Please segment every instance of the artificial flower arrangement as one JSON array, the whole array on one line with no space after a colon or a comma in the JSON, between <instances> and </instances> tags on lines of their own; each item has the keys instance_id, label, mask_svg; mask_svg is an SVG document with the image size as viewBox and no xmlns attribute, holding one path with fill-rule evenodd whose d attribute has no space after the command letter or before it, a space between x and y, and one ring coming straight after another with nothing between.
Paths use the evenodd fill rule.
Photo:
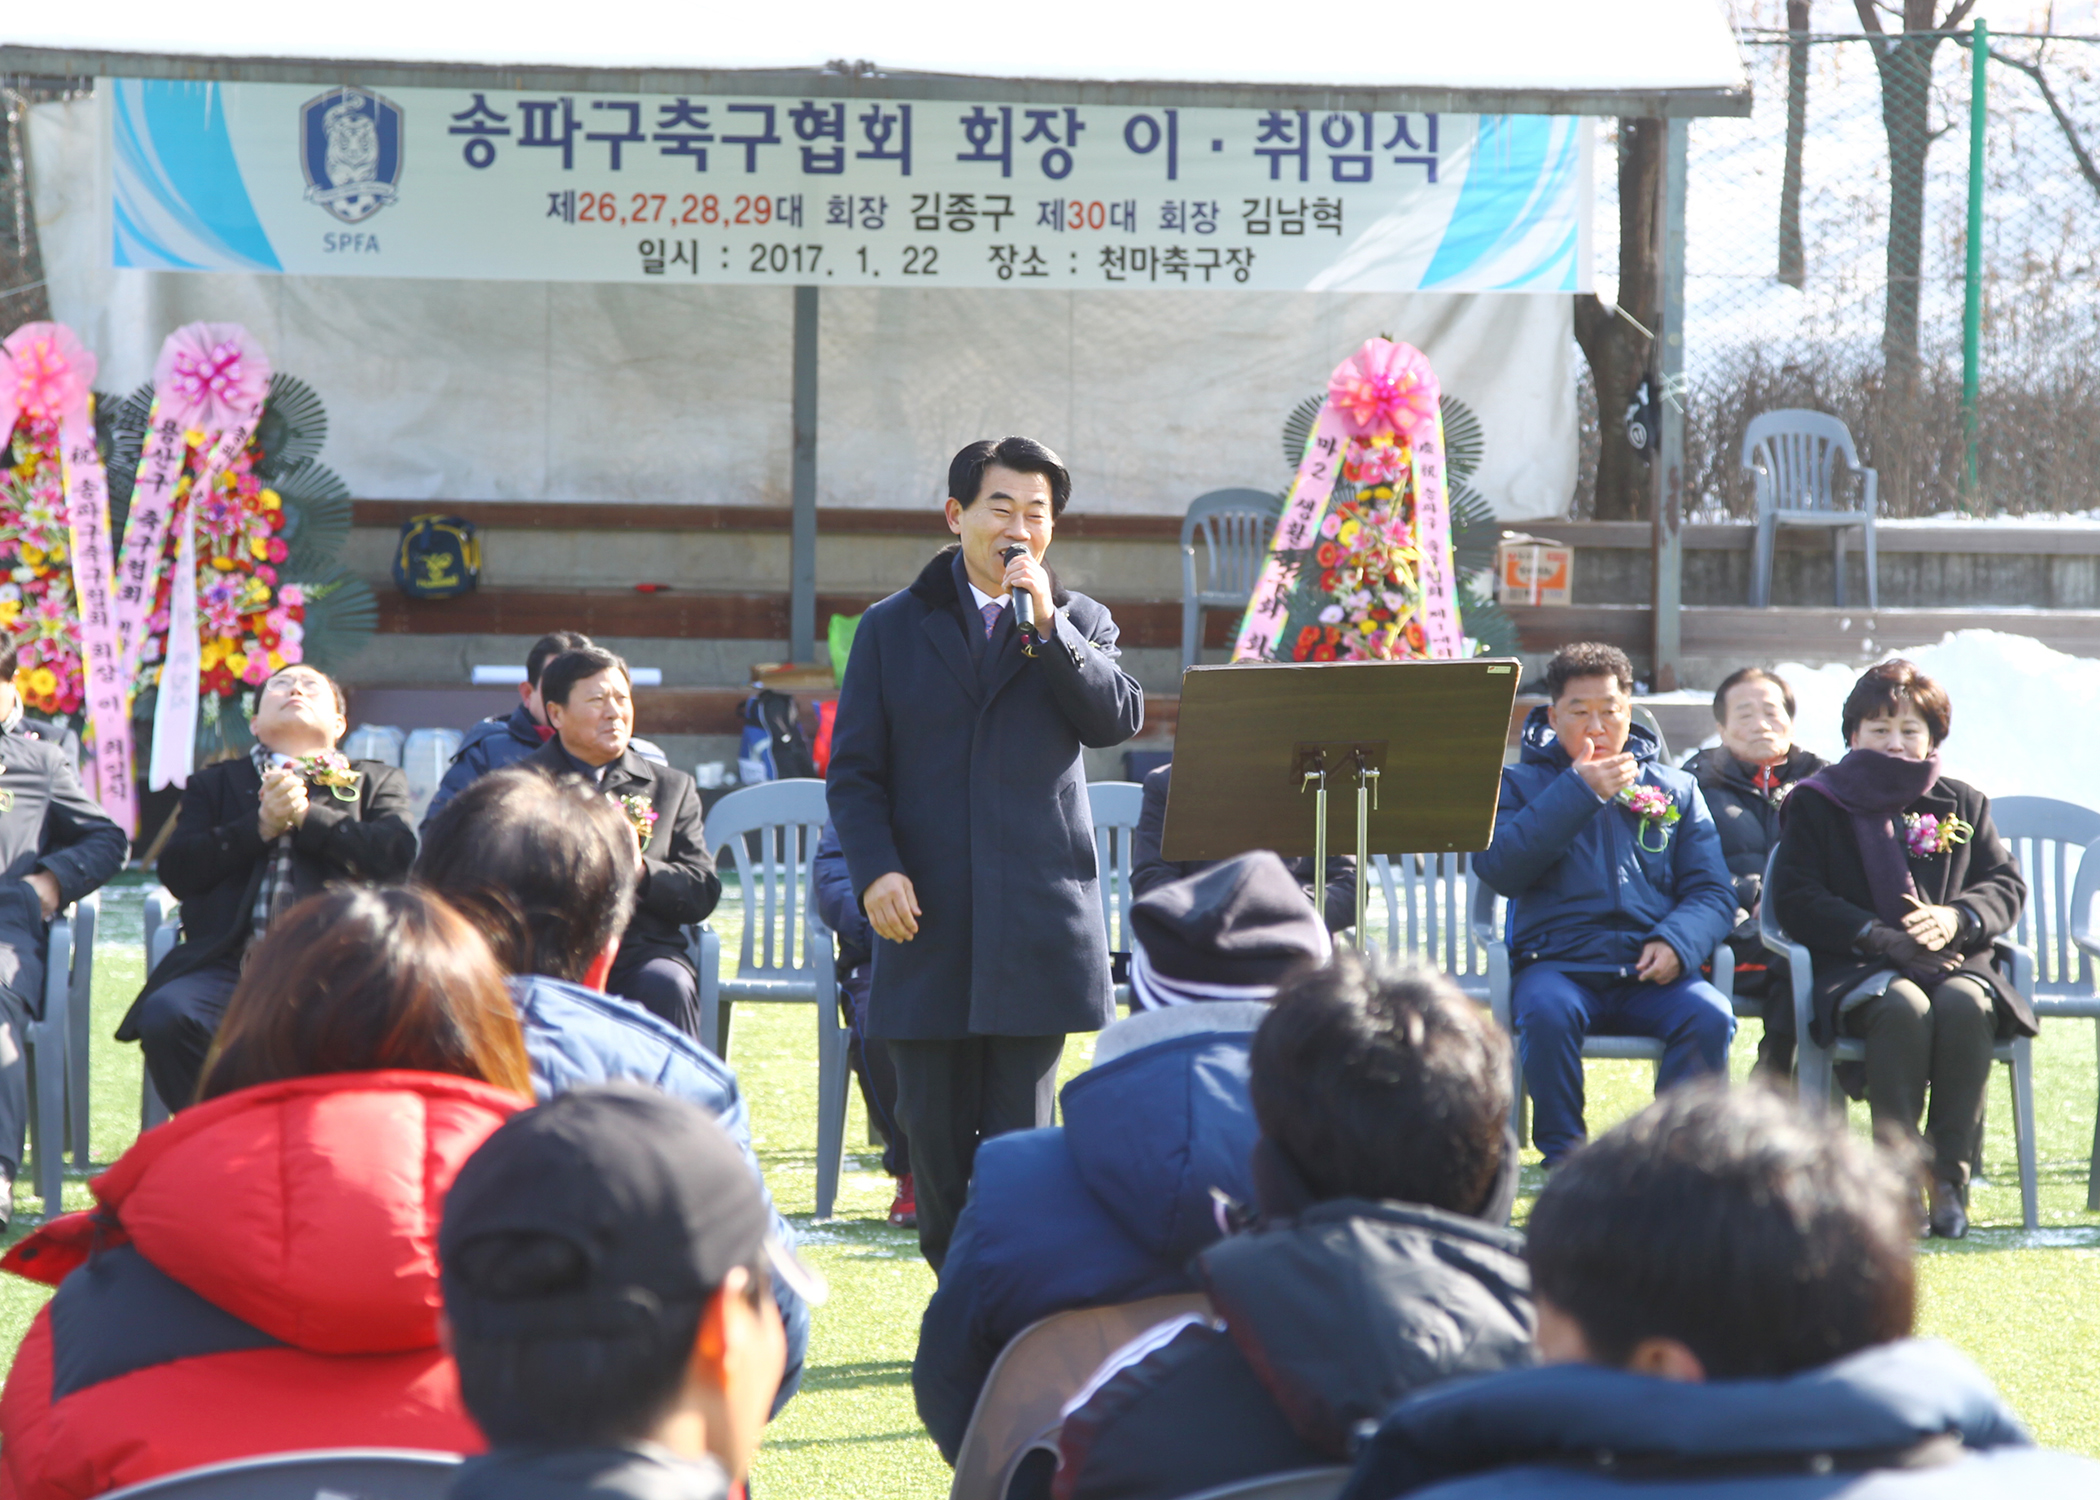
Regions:
<instances>
[{"instance_id":1,"label":"artificial flower arrangement","mask_svg":"<svg viewBox=\"0 0 2100 1500\"><path fill-rule=\"evenodd\" d=\"M13 425L0 482L0 631L18 640L16 686L30 711L46 716L73 715L82 711L85 692L57 421L23 415Z\"/></svg>"},{"instance_id":2,"label":"artificial flower arrangement","mask_svg":"<svg viewBox=\"0 0 2100 1500\"><path fill-rule=\"evenodd\" d=\"M648 797L637 794L621 795L618 800L635 832L641 849L645 851L649 847L659 815Z\"/></svg>"},{"instance_id":3,"label":"artificial flower arrangement","mask_svg":"<svg viewBox=\"0 0 2100 1500\"><path fill-rule=\"evenodd\" d=\"M1483 444L1479 422L1463 403L1443 393L1419 351L1382 339L1369 341L1333 373L1326 396L1309 398L1285 420L1282 448L1299 477L1287 495L1268 571L1257 588L1235 657L1306 662L1414 659L1512 653L1516 644L1513 623L1484 593L1474 576L1489 569L1496 531L1492 513L1466 482L1478 469ZM1309 471L1324 462L1333 474L1330 504L1306 506ZM1317 523L1295 525L1317 508Z\"/></svg>"},{"instance_id":4,"label":"artificial flower arrangement","mask_svg":"<svg viewBox=\"0 0 2100 1500\"><path fill-rule=\"evenodd\" d=\"M111 499L126 505L125 562L119 583L120 613L127 582L150 576L152 592L131 602L141 617L127 659L140 716L163 706L168 669L196 672L195 759L247 748L255 691L274 671L306 660L323 666L353 653L376 626L376 601L367 585L347 574L335 558L351 524L348 488L315 457L325 439L328 419L319 397L301 381L270 369L267 357L239 325L192 324L170 336L154 380L133 393L118 411L110 461ZM192 611L198 639L195 651L171 651L171 615ZM194 549L193 588L177 586L185 525ZM150 504L165 483L165 505Z\"/></svg>"},{"instance_id":5,"label":"artificial flower arrangement","mask_svg":"<svg viewBox=\"0 0 2100 1500\"><path fill-rule=\"evenodd\" d=\"M1974 834L1974 827L1956 815L1950 814L1943 818L1933 814L1905 813L1904 818L1906 850L1910 856L1923 859L1946 853L1958 845L1966 844Z\"/></svg>"},{"instance_id":6,"label":"artificial flower arrangement","mask_svg":"<svg viewBox=\"0 0 2100 1500\"><path fill-rule=\"evenodd\" d=\"M1648 784L1636 783L1621 790L1614 800L1629 810L1638 819L1637 840L1641 848L1651 853L1662 853L1667 847L1671 833L1682 815L1674 799L1662 788ZM1660 834L1655 844L1649 842L1651 834Z\"/></svg>"}]
</instances>

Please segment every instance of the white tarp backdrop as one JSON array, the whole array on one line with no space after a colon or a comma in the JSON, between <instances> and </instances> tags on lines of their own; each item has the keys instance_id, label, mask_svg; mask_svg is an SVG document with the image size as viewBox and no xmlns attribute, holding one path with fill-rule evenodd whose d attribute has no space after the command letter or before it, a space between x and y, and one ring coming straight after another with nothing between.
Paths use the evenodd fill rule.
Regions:
<instances>
[{"instance_id":1,"label":"white tarp backdrop","mask_svg":"<svg viewBox=\"0 0 2100 1500\"><path fill-rule=\"evenodd\" d=\"M110 269L107 160L93 100L37 106L32 113L30 176L54 316L73 325L102 362L101 388L122 393L146 379L164 334L191 319L244 321L266 344L276 366L310 381L328 403L333 431L326 457L361 497L787 504L789 463L791 294L786 288L364 279ZM1076 506L1105 513L1177 513L1199 492L1232 485L1281 488L1289 476L1278 446L1282 418L1363 338L1384 333L1423 348L1449 391L1482 419L1487 451L1475 486L1507 520L1562 515L1576 476L1576 421L1570 305L1566 296L1253 292L1197 297L1180 293L831 289L822 301L819 504L911 507L940 497L948 456L969 439L1021 430L1052 444L1074 468Z\"/></svg>"}]
</instances>

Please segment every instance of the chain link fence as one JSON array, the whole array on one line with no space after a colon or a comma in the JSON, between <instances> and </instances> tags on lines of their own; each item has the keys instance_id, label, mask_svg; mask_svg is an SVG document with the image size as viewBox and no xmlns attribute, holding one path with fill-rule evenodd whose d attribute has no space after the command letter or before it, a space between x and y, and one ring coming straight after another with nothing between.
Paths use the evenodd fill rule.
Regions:
<instances>
[{"instance_id":1,"label":"chain link fence","mask_svg":"<svg viewBox=\"0 0 2100 1500\"><path fill-rule=\"evenodd\" d=\"M1842 418L1879 474L1883 512L1898 516L2090 511L2100 506L2100 90L2100 36L1992 35L1984 74L1989 108L1977 191L1982 220L1974 472L1971 478L1963 351L1970 255L1972 33L1833 34L1750 28L1739 34L1756 101L1749 119L1700 119L1690 123L1686 282L1686 458L1696 520L1752 515L1755 494L1739 453L1750 418L1775 407L1810 407ZM1596 228L1599 295L1611 300L1618 262L1617 182L1601 150ZM1586 394L1589 420L1619 421ZM1585 440L1585 475L1594 472L1595 433ZM1605 122L1606 148L1616 146L1616 124Z\"/></svg>"}]
</instances>

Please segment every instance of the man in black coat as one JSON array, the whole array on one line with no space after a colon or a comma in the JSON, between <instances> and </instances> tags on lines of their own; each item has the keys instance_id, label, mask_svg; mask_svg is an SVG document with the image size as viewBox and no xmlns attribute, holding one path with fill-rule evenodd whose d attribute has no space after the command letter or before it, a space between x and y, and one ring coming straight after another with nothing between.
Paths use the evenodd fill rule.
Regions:
<instances>
[{"instance_id":1,"label":"man in black coat","mask_svg":"<svg viewBox=\"0 0 2100 1500\"><path fill-rule=\"evenodd\" d=\"M1164 821L1170 792L1172 763L1150 771L1144 780L1140 817L1132 841L1131 895L1138 898L1155 889L1214 867L1219 861L1168 861L1162 855ZM1322 895L1324 921L1330 932L1340 932L1354 926L1357 873L1353 855L1329 856ZM1306 856L1283 861L1311 902L1315 883L1313 860Z\"/></svg>"},{"instance_id":2,"label":"man in black coat","mask_svg":"<svg viewBox=\"0 0 2100 1500\"><path fill-rule=\"evenodd\" d=\"M1117 628L1104 606L1059 587L1041 561L1071 490L1069 475L1053 453L1032 440L1012 437L968 445L950 465L946 519L961 543L937 555L908 588L870 607L857 630L833 732L828 797L855 891L877 936L868 1033L889 1042L911 1157L922 1251L937 1271L964 1201L979 1140L1051 1122L1056 1071L1066 1032L1099 1030L1114 1011L1082 747L1113 747L1142 727L1143 689L1118 666ZM1034 625L1024 632L1015 614L1024 601Z\"/></svg>"},{"instance_id":3,"label":"man in black coat","mask_svg":"<svg viewBox=\"0 0 2100 1500\"><path fill-rule=\"evenodd\" d=\"M548 664L541 675L541 699L556 737L522 763L583 776L620 804L636 831L641 849L636 905L606 984L607 991L634 1001L695 1038L699 1038L698 983L682 928L704 920L718 903L721 887L706 840L698 789L690 775L645 760L631 749L634 707L627 663L612 653L593 646L566 652Z\"/></svg>"},{"instance_id":4,"label":"man in black coat","mask_svg":"<svg viewBox=\"0 0 2100 1500\"><path fill-rule=\"evenodd\" d=\"M250 755L205 766L192 776L183 793L175 828L156 865L160 880L182 904L182 939L152 973L117 1031L118 1041L140 1041L156 1091L171 1110L188 1106L221 1017L240 976L248 945L282 912L332 881L395 882L405 877L417 852L407 782L401 770L372 760L344 761L333 749L347 729L343 693L331 677L304 664L284 667L262 685L251 727L258 743Z\"/></svg>"},{"instance_id":5,"label":"man in black coat","mask_svg":"<svg viewBox=\"0 0 2100 1500\"><path fill-rule=\"evenodd\" d=\"M1714 695L1713 711L1721 744L1697 751L1683 767L1695 776L1714 820L1736 896L1739 919L1728 940L1735 958L1735 994L1761 1001L1763 1020L1756 1072L1782 1081L1791 1077L1795 1043L1791 978L1784 958L1765 950L1757 931L1764 868L1779 839L1779 807L1797 782L1825 766L1823 759L1793 743L1794 697L1786 681L1760 667L1744 667L1725 678Z\"/></svg>"},{"instance_id":6,"label":"man in black coat","mask_svg":"<svg viewBox=\"0 0 2100 1500\"><path fill-rule=\"evenodd\" d=\"M45 927L59 909L103 885L121 867L129 845L122 831L85 792L62 742L43 736L25 722L22 700L12 684L18 650L12 641L0 642L0 864L6 879L0 882L0 1228L4 1228L12 1208L12 1184L22 1159L29 1113L24 1030L42 1011L45 980Z\"/></svg>"},{"instance_id":7,"label":"man in black coat","mask_svg":"<svg viewBox=\"0 0 2100 1500\"><path fill-rule=\"evenodd\" d=\"M1056 1491L1061 1500L1165 1500L1283 1472L1347 1462L1362 1433L1399 1399L1438 1382L1530 1364L1535 1321L1520 1235L1505 1227L1516 1189L1518 1152L1508 1121L1511 1081L1509 1043L1485 1012L1432 970L1386 970L1345 950L1330 966L1286 978L1253 1040L1248 1086L1260 1135L1250 1156L1258 1219L1196 1254L1190 1267L1215 1317L1193 1316L1149 1333L1126 1365L1096 1372L1089 1395L1068 1412L1057 1440ZM1046 1494L1049 1455L1027 1455L1011 1494Z\"/></svg>"}]
</instances>

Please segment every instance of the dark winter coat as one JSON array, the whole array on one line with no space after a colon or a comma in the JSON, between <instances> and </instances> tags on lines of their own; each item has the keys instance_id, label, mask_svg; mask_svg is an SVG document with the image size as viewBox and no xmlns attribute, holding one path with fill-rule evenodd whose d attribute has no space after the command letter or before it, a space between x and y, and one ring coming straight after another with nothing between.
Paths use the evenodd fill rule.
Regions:
<instances>
[{"instance_id":1,"label":"dark winter coat","mask_svg":"<svg viewBox=\"0 0 2100 1500\"><path fill-rule=\"evenodd\" d=\"M703 921L716 907L722 888L704 832L701 800L694 778L681 771L642 759L630 746L620 759L606 766L599 786L614 799L636 796L646 799L658 815L643 853L636 908L624 934L610 979L614 985L650 959L670 958L691 968L683 927ZM592 768L570 756L557 738L525 760L553 774L577 774L591 780Z\"/></svg>"},{"instance_id":2,"label":"dark winter coat","mask_svg":"<svg viewBox=\"0 0 2100 1500\"><path fill-rule=\"evenodd\" d=\"M1197 1257L1197 1276L1224 1327L1188 1327L1164 1347L1116 1374L1062 1424L1056 1500L1166 1500L1270 1473L1348 1462L1360 1429L1405 1395L1446 1380L1530 1363L1535 1322L1520 1234L1473 1219L1418 1206L1343 1199L1314 1204L1292 1219L1223 1240Z\"/></svg>"},{"instance_id":3,"label":"dark winter coat","mask_svg":"<svg viewBox=\"0 0 2100 1500\"><path fill-rule=\"evenodd\" d=\"M1213 867L1216 861L1167 861L1162 855L1163 827L1170 790L1172 764L1156 768L1144 779L1140 818L1131 843L1132 866L1130 880L1131 896L1138 897L1157 887ZM1325 921L1330 930L1338 932L1355 925L1356 869L1354 856L1329 856L1324 884L1323 903ZM1314 883L1314 866L1310 856L1285 860L1286 866L1310 898Z\"/></svg>"},{"instance_id":4,"label":"dark winter coat","mask_svg":"<svg viewBox=\"0 0 2100 1500\"><path fill-rule=\"evenodd\" d=\"M1525 721L1520 764L1504 768L1492 846L1473 856L1473 872L1510 901L1505 936L1516 969L1545 960L1568 970L1632 976L1646 942L1660 938L1676 952L1686 973L1695 974L1735 923L1736 900L1713 820L1690 774L1659 763L1657 740L1644 726L1633 725L1626 747L1639 764L1637 784L1659 787L1672 798L1680 819L1667 834L1650 833L1643 847L1640 819L1622 806L1601 801L1573 767L1540 706Z\"/></svg>"},{"instance_id":5,"label":"dark winter coat","mask_svg":"<svg viewBox=\"0 0 2100 1500\"><path fill-rule=\"evenodd\" d=\"M1878 919L1848 814L1815 791L1797 791L1787 796L1770 897L1784 932L1810 950L1815 967L1813 1035L1823 1046L1832 1043L1840 1002L1867 978L1891 966L1884 960L1863 955L1853 945L1859 933ZM1908 867L1920 899L1928 904L1965 907L1977 920L1966 941L1956 940L1967 959L1963 970L1985 981L1996 996L2000 1031L2032 1036L2039 1028L2029 1003L1992 964L1992 940L2010 931L2024 906L2028 889L2012 855L1993 825L1987 796L1965 783L1943 777L1905 812L1959 817L1975 830L1969 840L1942 854L1908 857Z\"/></svg>"},{"instance_id":6,"label":"dark winter coat","mask_svg":"<svg viewBox=\"0 0 2100 1500\"><path fill-rule=\"evenodd\" d=\"M516 975L508 982L530 1061L535 1095L542 1101L577 1088L613 1082L638 1082L706 1110L734 1141L771 1204L753 1147L749 1114L734 1070L685 1034L634 1002L547 975ZM810 1330L810 1310L800 1296L776 1275L773 1288L787 1337L787 1362L773 1410L778 1411L799 1387ZM773 1208L773 1234L790 1246L795 1236Z\"/></svg>"},{"instance_id":7,"label":"dark winter coat","mask_svg":"<svg viewBox=\"0 0 2100 1500\"><path fill-rule=\"evenodd\" d=\"M986 1378L1007 1343L1029 1325L1056 1312L1195 1290L1189 1258L1219 1238L1212 1189L1244 1204L1254 1199L1248 1159L1258 1134L1247 1089L1252 1032L1267 1008L1257 1002L1178 1007L1129 1017L1104 1033L1101 1041L1159 1038L1081 1073L1061 1091L1064 1126L1000 1135L979 1146L968 1202L957 1223L936 1290L924 1314L912 1376L918 1412L945 1457L953 1462Z\"/></svg>"},{"instance_id":8,"label":"dark winter coat","mask_svg":"<svg viewBox=\"0 0 2100 1500\"><path fill-rule=\"evenodd\" d=\"M726 1475L714 1458L684 1459L659 1446L644 1445L633 1448L547 1449L500 1449L463 1463L448 1492L448 1500L725 1500L731 1489Z\"/></svg>"},{"instance_id":9,"label":"dark winter coat","mask_svg":"<svg viewBox=\"0 0 2100 1500\"><path fill-rule=\"evenodd\" d=\"M1117 628L1103 605L1057 588L1054 633L1028 656L1008 610L988 642L972 602L959 549L938 553L910 587L870 607L858 626L841 693L828 775L829 801L859 902L877 878L900 871L912 881L922 913L914 940L895 944L877 936L868 1034L883 1039L954 1039L974 1034L1041 1035L1098 1029L1114 1016L1109 962L1082 748L1120 745L1143 726L1143 689L1118 665Z\"/></svg>"},{"instance_id":10,"label":"dark winter coat","mask_svg":"<svg viewBox=\"0 0 2100 1500\"><path fill-rule=\"evenodd\" d=\"M552 737L521 703L506 716L481 719L468 729L457 752L426 808L422 826L426 828L442 807L479 777L521 761L538 752ZM630 748L643 759L659 765L667 763L665 755L652 743L637 737L630 740Z\"/></svg>"},{"instance_id":11,"label":"dark winter coat","mask_svg":"<svg viewBox=\"0 0 2100 1500\"><path fill-rule=\"evenodd\" d=\"M0 985L12 989L40 1014L44 987L44 921L40 899L26 881L38 869L49 873L58 883L62 904L74 901L103 885L121 867L129 849L125 834L83 788L62 744L43 737L20 718L0 732Z\"/></svg>"},{"instance_id":12,"label":"dark winter coat","mask_svg":"<svg viewBox=\"0 0 2100 1500\"><path fill-rule=\"evenodd\" d=\"M2100 1494L2100 1464L2038 1449L1979 1369L1958 1352L1934 1341L1885 1344L1792 1377L1685 1383L1589 1365L1563 1364L1493 1375L1413 1397L1392 1410L1364 1452L1341 1500L1635 1500L1840 1500L2068 1500Z\"/></svg>"},{"instance_id":13,"label":"dark winter coat","mask_svg":"<svg viewBox=\"0 0 2100 1500\"><path fill-rule=\"evenodd\" d=\"M262 778L250 756L205 765L192 775L182 795L176 825L155 866L160 881L182 905L182 938L152 973L116 1033L119 1041L136 1041L137 1004L165 983L242 951L252 934L256 901L271 862L258 828ZM417 851L404 772L374 760L351 761L360 778L356 800L340 801L327 789L310 786L307 816L292 834L293 899L305 899L333 881L392 882L406 877Z\"/></svg>"},{"instance_id":14,"label":"dark winter coat","mask_svg":"<svg viewBox=\"0 0 2100 1500\"><path fill-rule=\"evenodd\" d=\"M1753 784L1754 768L1746 765L1724 746L1714 746L1697 751L1682 768L1696 779L1716 826L1723 856L1734 885L1737 906L1747 913L1758 910L1765 864L1780 835L1779 802ZM1797 745L1791 748L1780 769L1779 784L1789 786L1825 766L1823 759Z\"/></svg>"}]
</instances>

